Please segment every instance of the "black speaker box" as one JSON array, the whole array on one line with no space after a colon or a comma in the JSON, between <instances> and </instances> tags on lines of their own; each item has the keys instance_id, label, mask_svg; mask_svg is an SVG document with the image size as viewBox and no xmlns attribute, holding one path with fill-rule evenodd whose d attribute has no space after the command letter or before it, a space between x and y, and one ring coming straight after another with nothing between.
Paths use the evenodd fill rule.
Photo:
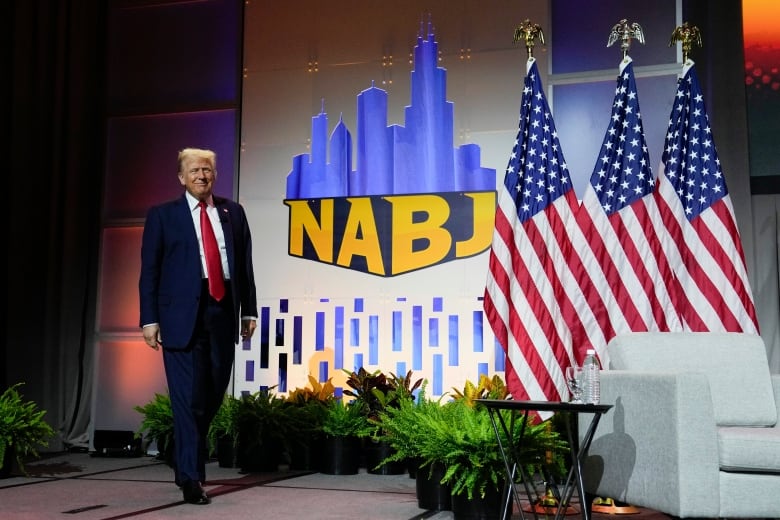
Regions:
<instances>
[{"instance_id":1,"label":"black speaker box","mask_svg":"<svg viewBox=\"0 0 780 520\"><path fill-rule=\"evenodd\" d=\"M94 456L123 457L139 457L143 454L142 445L142 438L136 438L133 431L115 430L94 430L93 443L95 449Z\"/></svg>"}]
</instances>

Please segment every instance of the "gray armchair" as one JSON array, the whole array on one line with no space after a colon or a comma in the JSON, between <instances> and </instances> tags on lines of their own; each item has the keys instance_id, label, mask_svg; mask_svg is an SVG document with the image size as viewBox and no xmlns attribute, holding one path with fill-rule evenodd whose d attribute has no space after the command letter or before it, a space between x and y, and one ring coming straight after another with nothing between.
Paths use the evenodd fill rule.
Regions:
<instances>
[{"instance_id":1,"label":"gray armchair","mask_svg":"<svg viewBox=\"0 0 780 520\"><path fill-rule=\"evenodd\" d=\"M601 371L601 403L615 405L601 420L584 465L585 488L587 493L657 510L679 518L780 518L780 374L770 375L764 343L759 336L734 333L635 333L616 337L608 345L609 369Z\"/></svg>"}]
</instances>

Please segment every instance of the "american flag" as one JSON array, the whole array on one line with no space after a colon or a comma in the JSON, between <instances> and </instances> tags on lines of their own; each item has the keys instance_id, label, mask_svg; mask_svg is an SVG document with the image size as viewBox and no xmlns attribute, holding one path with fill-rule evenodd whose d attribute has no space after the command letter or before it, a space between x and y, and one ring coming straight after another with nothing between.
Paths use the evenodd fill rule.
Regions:
<instances>
[{"instance_id":1,"label":"american flag","mask_svg":"<svg viewBox=\"0 0 780 520\"><path fill-rule=\"evenodd\" d=\"M610 121L592 174L576 216L578 227L572 233L574 246L584 266L577 274L585 297L579 309L581 315L587 318L582 329L584 336L574 337L574 344L581 349L589 345L597 350L603 366L607 366L606 344L614 335L635 331L659 331L680 330L680 322L671 297L678 289L677 282L663 253L660 240L652 224L656 208L653 202L654 180L651 171L631 58L627 56L621 61Z\"/></svg>"},{"instance_id":2,"label":"american flag","mask_svg":"<svg viewBox=\"0 0 780 520\"><path fill-rule=\"evenodd\" d=\"M656 196L661 221L657 223L658 228L665 230L664 249L680 282L681 291L677 294L676 301L686 331L724 331L758 333L758 325L751 291L745 266L744 255L732 205L721 169L701 91L693 62L688 59L679 80L666 137Z\"/></svg>"},{"instance_id":3,"label":"american flag","mask_svg":"<svg viewBox=\"0 0 780 520\"><path fill-rule=\"evenodd\" d=\"M570 324L577 314L569 294L578 292L569 264L572 260L572 245L568 237L568 229L574 226L574 213L578 204L547 101L543 91L535 59L529 57L520 111L519 129L499 193L484 301L484 310L497 340L506 352L506 382L513 399L560 401L567 393L563 372L572 361L572 335Z\"/></svg>"}]
</instances>

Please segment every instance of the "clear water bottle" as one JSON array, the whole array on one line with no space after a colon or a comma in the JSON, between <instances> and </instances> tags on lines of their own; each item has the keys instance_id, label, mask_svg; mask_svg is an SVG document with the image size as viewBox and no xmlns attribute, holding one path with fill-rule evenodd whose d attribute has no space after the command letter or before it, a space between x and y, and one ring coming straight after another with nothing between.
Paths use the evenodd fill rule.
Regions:
<instances>
[{"instance_id":1,"label":"clear water bottle","mask_svg":"<svg viewBox=\"0 0 780 520\"><path fill-rule=\"evenodd\" d=\"M587 349L586 356L583 362L582 371L583 390L582 395L583 402L587 404L598 404L600 399L600 366L594 349Z\"/></svg>"}]
</instances>

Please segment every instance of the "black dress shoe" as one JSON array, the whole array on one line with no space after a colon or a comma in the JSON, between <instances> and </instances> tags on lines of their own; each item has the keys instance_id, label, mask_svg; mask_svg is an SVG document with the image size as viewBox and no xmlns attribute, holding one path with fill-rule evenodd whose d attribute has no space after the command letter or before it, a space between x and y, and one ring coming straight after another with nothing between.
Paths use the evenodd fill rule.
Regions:
<instances>
[{"instance_id":1,"label":"black dress shoe","mask_svg":"<svg viewBox=\"0 0 780 520\"><path fill-rule=\"evenodd\" d=\"M202 505L210 504L210 499L203 489L200 483L196 481L189 480L182 483L182 489L184 501L191 504Z\"/></svg>"}]
</instances>

